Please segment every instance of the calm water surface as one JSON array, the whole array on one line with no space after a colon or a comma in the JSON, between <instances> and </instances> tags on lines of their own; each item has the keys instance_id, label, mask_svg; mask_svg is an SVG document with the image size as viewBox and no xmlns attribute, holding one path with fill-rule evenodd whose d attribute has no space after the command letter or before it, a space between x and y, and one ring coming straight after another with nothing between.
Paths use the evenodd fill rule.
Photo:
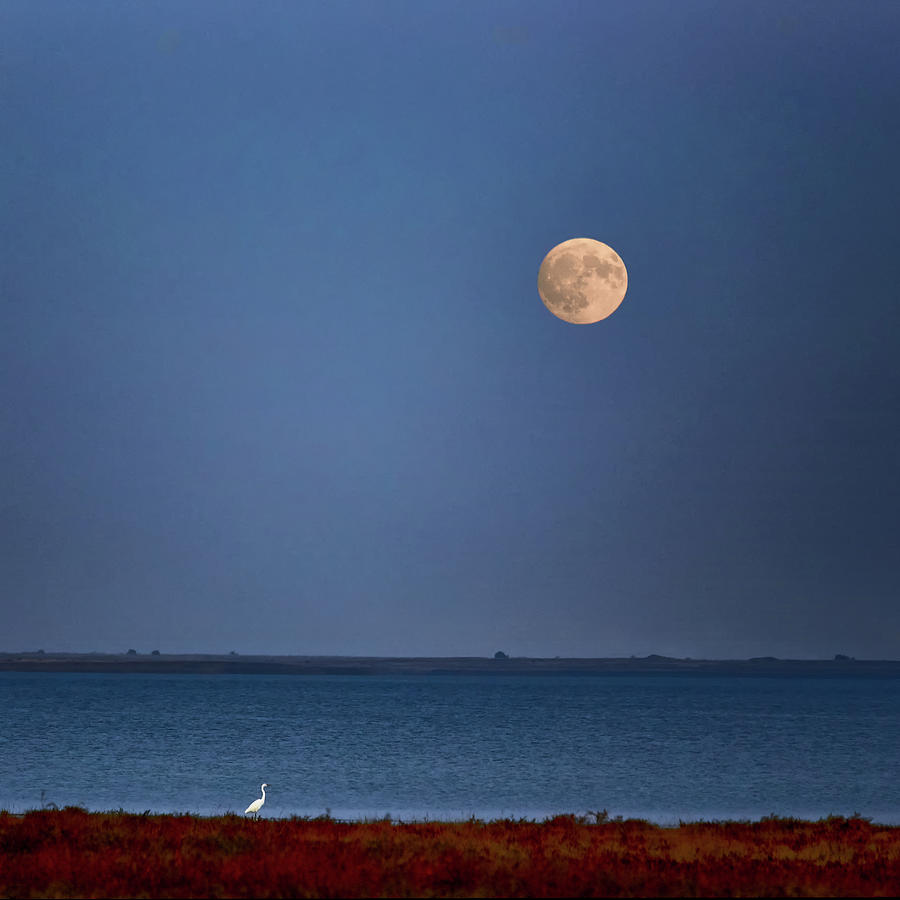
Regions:
<instances>
[{"instance_id":1,"label":"calm water surface","mask_svg":"<svg viewBox=\"0 0 900 900\"><path fill-rule=\"evenodd\" d=\"M858 812L879 821L900 824L900 680L847 678L731 678L679 676L491 677L457 676L236 676L0 673L0 808L21 812L50 802L89 808L217 814L244 810L266 780L271 786L263 813L272 816L331 814L343 818L392 816L396 819L530 817L601 810L663 822L702 818L755 818L772 813L813 818Z\"/></svg>"}]
</instances>

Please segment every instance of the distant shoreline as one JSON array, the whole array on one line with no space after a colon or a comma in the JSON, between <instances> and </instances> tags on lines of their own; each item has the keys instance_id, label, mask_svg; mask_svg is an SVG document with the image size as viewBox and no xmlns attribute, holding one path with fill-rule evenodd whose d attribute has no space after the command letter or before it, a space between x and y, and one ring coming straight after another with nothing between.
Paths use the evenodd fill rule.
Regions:
<instances>
[{"instance_id":1,"label":"distant shoreline","mask_svg":"<svg viewBox=\"0 0 900 900\"><path fill-rule=\"evenodd\" d=\"M900 677L900 660L859 660L845 657L828 660L804 660L763 657L740 660L704 660L658 656L615 658L441 657L272 656L227 654L104 654L96 653L0 652L0 671L64 673L177 674L343 675L363 676L406 675L633 675L668 674L712 676L881 677Z\"/></svg>"}]
</instances>

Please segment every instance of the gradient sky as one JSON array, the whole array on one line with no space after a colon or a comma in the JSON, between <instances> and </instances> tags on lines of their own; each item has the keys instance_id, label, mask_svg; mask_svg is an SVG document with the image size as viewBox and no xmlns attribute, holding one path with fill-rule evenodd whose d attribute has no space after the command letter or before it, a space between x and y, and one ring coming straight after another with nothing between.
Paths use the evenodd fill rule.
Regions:
<instances>
[{"instance_id":1,"label":"gradient sky","mask_svg":"<svg viewBox=\"0 0 900 900\"><path fill-rule=\"evenodd\" d=\"M687 656L900 657L900 230L900 3L889 2L375 2L167 2L2 0L0 25L0 649L406 655ZM552 245L582 235L610 243L628 265L629 291L620 309L598 325L570 326L546 312L535 289L539 264Z\"/></svg>"}]
</instances>

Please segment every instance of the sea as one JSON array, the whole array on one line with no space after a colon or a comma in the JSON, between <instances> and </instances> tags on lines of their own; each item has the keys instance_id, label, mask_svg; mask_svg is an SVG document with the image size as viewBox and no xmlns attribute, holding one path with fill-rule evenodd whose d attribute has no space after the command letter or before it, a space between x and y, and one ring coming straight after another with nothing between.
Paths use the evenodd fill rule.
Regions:
<instances>
[{"instance_id":1,"label":"sea","mask_svg":"<svg viewBox=\"0 0 900 900\"><path fill-rule=\"evenodd\" d=\"M900 679L868 677L732 677L660 674L557 676L470 675L318 676L15 673L0 672L0 809L18 813L46 807L217 815L242 812L269 785L261 815L272 818L331 816L336 819L418 821L512 818L540 821L557 814L642 818L662 824L702 820L754 820L771 815L812 819L858 814L884 824L900 824Z\"/></svg>"}]
</instances>

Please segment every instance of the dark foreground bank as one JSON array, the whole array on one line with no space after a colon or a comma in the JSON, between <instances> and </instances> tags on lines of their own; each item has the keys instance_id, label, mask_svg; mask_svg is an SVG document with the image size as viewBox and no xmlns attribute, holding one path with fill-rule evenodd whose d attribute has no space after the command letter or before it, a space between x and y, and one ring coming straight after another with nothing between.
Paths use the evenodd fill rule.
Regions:
<instances>
[{"instance_id":1,"label":"dark foreground bank","mask_svg":"<svg viewBox=\"0 0 900 900\"><path fill-rule=\"evenodd\" d=\"M828 660L796 660L760 657L743 660L701 660L654 655L624 658L438 657L257 656L200 654L180 655L132 652L121 654L80 653L47 653L40 651L23 653L0 652L0 671L92 673L354 675L608 675L673 674L727 676L827 677L860 676L900 678L900 660L859 660L840 655Z\"/></svg>"},{"instance_id":2,"label":"dark foreground bank","mask_svg":"<svg viewBox=\"0 0 900 900\"><path fill-rule=\"evenodd\" d=\"M565 815L542 823L519 821L396 824L391 822L343 823L328 819L255 821L235 816L210 818L93 813L71 808L60 811L35 811L22 816L0 813L0 897L357 897L774 896L892 896L900 892L900 828L876 825L859 818L832 818L814 822L772 818L753 823L695 823L667 829L638 820L609 820L600 813L590 821Z\"/></svg>"}]
</instances>

